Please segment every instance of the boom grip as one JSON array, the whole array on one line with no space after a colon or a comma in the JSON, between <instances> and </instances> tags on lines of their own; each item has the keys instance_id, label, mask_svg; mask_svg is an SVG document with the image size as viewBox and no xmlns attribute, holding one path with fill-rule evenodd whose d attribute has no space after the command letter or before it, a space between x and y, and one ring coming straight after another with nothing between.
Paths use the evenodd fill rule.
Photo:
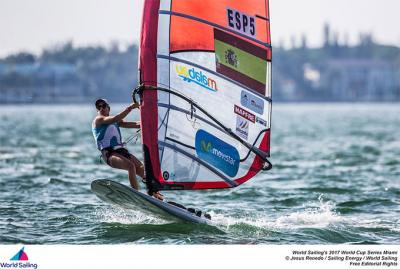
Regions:
<instances>
[{"instance_id":1,"label":"boom grip","mask_svg":"<svg viewBox=\"0 0 400 269\"><path fill-rule=\"evenodd\" d=\"M141 101L136 99L136 95L140 96L138 97L140 98L142 94L144 87L144 85L142 84L138 86L132 91L132 101L136 104L141 103L139 102Z\"/></svg>"}]
</instances>

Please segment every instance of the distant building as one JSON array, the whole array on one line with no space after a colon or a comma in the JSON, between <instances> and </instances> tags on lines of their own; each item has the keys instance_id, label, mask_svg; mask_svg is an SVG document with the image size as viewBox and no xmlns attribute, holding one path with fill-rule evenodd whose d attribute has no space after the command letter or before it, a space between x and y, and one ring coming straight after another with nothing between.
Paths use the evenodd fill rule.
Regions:
<instances>
[{"instance_id":1,"label":"distant building","mask_svg":"<svg viewBox=\"0 0 400 269\"><path fill-rule=\"evenodd\" d=\"M31 63L27 64L0 64L0 103L31 103L67 102L80 102L84 100L85 96L85 84L80 76L76 66L68 64L50 64Z\"/></svg>"},{"instance_id":2,"label":"distant building","mask_svg":"<svg viewBox=\"0 0 400 269\"><path fill-rule=\"evenodd\" d=\"M395 101L400 99L399 93L400 83L397 74L399 71L390 63L382 60L360 59L334 60L332 59L327 61L321 73L319 85L324 89L329 91L334 101Z\"/></svg>"},{"instance_id":3,"label":"distant building","mask_svg":"<svg viewBox=\"0 0 400 269\"><path fill-rule=\"evenodd\" d=\"M298 88L298 86L295 80L289 77L285 76L286 75L280 72L276 71L275 71L273 75L272 86L273 89L280 89L278 90L273 91L273 96L274 100L279 101L293 102L296 101L301 100L301 93Z\"/></svg>"}]
</instances>

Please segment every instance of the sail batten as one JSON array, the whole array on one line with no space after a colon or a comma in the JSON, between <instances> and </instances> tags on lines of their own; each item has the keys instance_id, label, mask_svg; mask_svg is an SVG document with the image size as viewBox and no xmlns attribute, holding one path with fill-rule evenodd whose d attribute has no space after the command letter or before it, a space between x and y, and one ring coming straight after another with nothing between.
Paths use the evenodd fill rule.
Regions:
<instances>
[{"instance_id":1,"label":"sail batten","mask_svg":"<svg viewBox=\"0 0 400 269\"><path fill-rule=\"evenodd\" d=\"M145 0L140 51L140 82L144 85L141 91L141 101L142 139L144 150L147 182L154 183L156 189L198 189L235 187L254 177L264 166L270 155L270 135L272 102L271 95L271 62L272 54L269 29L269 12L267 0L255 0L241 1L229 0L211 1Z\"/></svg>"}]
</instances>

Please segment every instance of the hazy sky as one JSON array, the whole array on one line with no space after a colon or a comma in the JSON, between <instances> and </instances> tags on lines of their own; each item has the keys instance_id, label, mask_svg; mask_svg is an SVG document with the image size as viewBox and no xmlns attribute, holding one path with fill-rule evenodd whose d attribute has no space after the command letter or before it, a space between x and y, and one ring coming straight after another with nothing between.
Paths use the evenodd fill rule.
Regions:
<instances>
[{"instance_id":1,"label":"hazy sky","mask_svg":"<svg viewBox=\"0 0 400 269\"><path fill-rule=\"evenodd\" d=\"M113 40L127 44L138 40L143 0L4 0L0 0L0 57L22 50L40 54L41 49L71 39L75 45L109 44ZM334 30L340 32L342 39L346 32L351 42L358 41L358 32L372 32L377 42L400 45L400 30L396 27L400 26L400 0L270 0L272 40L275 45L282 40L288 46L292 35L299 38L302 33L306 34L311 45L320 45L322 38L322 27L325 22L329 22Z\"/></svg>"}]
</instances>

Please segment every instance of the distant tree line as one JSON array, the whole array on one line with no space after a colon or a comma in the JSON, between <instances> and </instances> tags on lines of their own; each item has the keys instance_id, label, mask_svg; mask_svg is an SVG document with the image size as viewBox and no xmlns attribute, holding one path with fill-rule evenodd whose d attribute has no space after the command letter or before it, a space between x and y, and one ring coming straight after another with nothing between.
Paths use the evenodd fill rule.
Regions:
<instances>
[{"instance_id":1,"label":"distant tree line","mask_svg":"<svg viewBox=\"0 0 400 269\"><path fill-rule=\"evenodd\" d=\"M394 69L400 70L400 48L395 46L377 44L374 40L372 34L360 34L359 43L354 45L349 45L346 37L342 42L339 41L338 34L331 31L329 25L325 25L324 30L324 35L323 46L316 48L311 48L307 47L307 38L302 35L300 44L296 46L296 42L292 41L292 48L285 48L281 45L273 48L273 94L274 100L281 101L286 101L281 90L282 85L281 82L287 80L294 81L296 85L296 96L294 101L316 101L332 100L331 97L330 85L321 85L317 87L309 80L304 76L304 69L305 65L309 65L322 73L326 70L328 62L332 60L351 60L355 61L370 60L382 61L392 65Z\"/></svg>"},{"instance_id":2,"label":"distant tree line","mask_svg":"<svg viewBox=\"0 0 400 269\"><path fill-rule=\"evenodd\" d=\"M11 55L0 60L0 88L11 87L22 87L26 85L44 86L59 83L79 82L83 89L82 93L88 102L100 96L111 100L125 102L130 95L131 91L137 84L138 47L135 43L123 50L116 44L108 48L98 46L76 47L70 41L64 44L45 49L39 56L24 52ZM295 83L297 92L294 100L308 101L329 99L329 89L323 91L316 89L304 75L304 65L308 64L323 72L327 61L331 59L377 59L388 62L399 68L400 64L400 51L399 47L378 44L374 42L372 35L368 34L360 35L359 44L350 46L347 41L339 42L337 34L332 32L327 24L323 30L324 36L323 46L316 48L308 48L307 43L307 38L302 35L300 45L289 49L282 46L273 47L273 99L280 101L286 101L281 91L282 81L291 81ZM61 70L60 75L56 78L52 75L38 75L34 72L29 72L30 68L44 68L48 66L55 66ZM9 66L20 66L19 71L5 72ZM68 68L73 68L73 71L67 72ZM44 69L40 74L47 74Z\"/></svg>"},{"instance_id":3,"label":"distant tree line","mask_svg":"<svg viewBox=\"0 0 400 269\"><path fill-rule=\"evenodd\" d=\"M13 87L32 86L39 87L54 84L54 72L47 72L43 69L60 70L57 79L57 83L67 83L72 81L76 84L83 85L83 93L88 101L101 96L108 98L113 101L125 101L130 95L131 89L137 85L137 61L138 49L135 44L130 45L127 49L123 50L119 49L117 43L108 49L100 46L92 47L79 47L75 48L71 41L64 44L45 49L39 57L29 53L23 52L0 59L0 87ZM67 67L75 69L73 72L66 72ZM5 69L12 70L7 72L1 69Z\"/></svg>"}]
</instances>

